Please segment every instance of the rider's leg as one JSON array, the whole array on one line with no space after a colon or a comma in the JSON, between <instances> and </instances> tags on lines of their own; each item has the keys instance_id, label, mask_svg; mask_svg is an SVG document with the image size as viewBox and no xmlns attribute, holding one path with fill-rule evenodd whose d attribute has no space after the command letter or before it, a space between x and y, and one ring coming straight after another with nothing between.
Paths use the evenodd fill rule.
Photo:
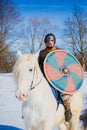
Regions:
<instances>
[{"instance_id":1,"label":"rider's leg","mask_svg":"<svg viewBox=\"0 0 87 130\"><path fill-rule=\"evenodd\" d=\"M65 108L65 121L68 122L69 122L72 116L71 107L70 103L71 101L71 95L69 94L62 94L62 98L63 104Z\"/></svg>"}]
</instances>

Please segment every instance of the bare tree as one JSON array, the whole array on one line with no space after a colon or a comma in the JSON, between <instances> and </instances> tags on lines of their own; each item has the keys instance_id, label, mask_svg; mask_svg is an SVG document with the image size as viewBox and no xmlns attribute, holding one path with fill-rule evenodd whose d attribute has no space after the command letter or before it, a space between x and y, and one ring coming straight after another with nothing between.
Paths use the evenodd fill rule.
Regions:
<instances>
[{"instance_id":1,"label":"bare tree","mask_svg":"<svg viewBox=\"0 0 87 130\"><path fill-rule=\"evenodd\" d=\"M4 67L8 64L9 64L9 55L10 57L12 53L9 51L9 46L11 46L13 42L17 39L17 32L15 32L15 28L17 24L19 21L19 13L18 13L16 8L15 5L12 4L11 0L0 0L0 66L1 64L0 68L2 69L2 67ZM4 66L2 65L6 65Z\"/></svg>"},{"instance_id":2,"label":"bare tree","mask_svg":"<svg viewBox=\"0 0 87 130\"><path fill-rule=\"evenodd\" d=\"M81 63L84 69L85 70L87 59L87 15L84 10L78 7L74 7L73 12L72 18L68 17L67 19L66 17L65 24L64 34L67 38L67 40L66 40L69 44L67 45L71 45L72 50L75 56L77 56L77 57Z\"/></svg>"},{"instance_id":3,"label":"bare tree","mask_svg":"<svg viewBox=\"0 0 87 130\"><path fill-rule=\"evenodd\" d=\"M44 44L43 43L44 36L47 35L45 34L52 31L52 33L54 29L54 32L57 27L56 26L51 24L50 20L47 18L43 18L45 19L40 20L36 17L32 17L27 20L26 21L23 26L24 27L22 31L20 31L24 33L21 33L22 37L24 42L23 42L27 47L28 48L30 53L33 53L38 50L42 47L43 47Z\"/></svg>"},{"instance_id":4,"label":"bare tree","mask_svg":"<svg viewBox=\"0 0 87 130\"><path fill-rule=\"evenodd\" d=\"M15 5L12 4L10 0L0 0L0 52L1 52L9 45L7 44L11 42L12 44L12 41L16 40L16 34L14 37L15 29L14 31L15 26L18 22L19 18L18 20L19 13L18 13L16 8ZM4 45L1 44L5 43L4 44ZM1 47L2 45L2 49Z\"/></svg>"}]
</instances>

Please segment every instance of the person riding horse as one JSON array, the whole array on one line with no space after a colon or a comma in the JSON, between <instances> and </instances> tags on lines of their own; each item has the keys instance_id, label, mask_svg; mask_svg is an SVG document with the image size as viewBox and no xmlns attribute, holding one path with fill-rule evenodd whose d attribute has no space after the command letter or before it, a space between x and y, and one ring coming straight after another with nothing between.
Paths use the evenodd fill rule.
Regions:
<instances>
[{"instance_id":1,"label":"person riding horse","mask_svg":"<svg viewBox=\"0 0 87 130\"><path fill-rule=\"evenodd\" d=\"M50 53L50 52L58 49L60 49L55 47L56 39L55 35L51 33L50 33L46 35L44 39L44 41L46 48L40 51L38 60L40 68L46 79L45 73L44 75L44 70L43 66L44 60L48 53ZM52 89L52 91L55 91L56 92L56 96L61 95L60 97L63 103L65 110L65 121L68 122L69 122L72 116L72 114L70 104L70 96L72 95L68 94L65 94L60 92L50 85Z\"/></svg>"}]
</instances>

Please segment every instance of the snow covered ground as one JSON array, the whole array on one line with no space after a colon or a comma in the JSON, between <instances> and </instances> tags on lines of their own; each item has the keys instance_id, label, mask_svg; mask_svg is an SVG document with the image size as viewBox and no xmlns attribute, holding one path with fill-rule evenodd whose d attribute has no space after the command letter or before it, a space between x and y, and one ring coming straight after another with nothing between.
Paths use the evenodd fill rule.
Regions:
<instances>
[{"instance_id":1,"label":"snow covered ground","mask_svg":"<svg viewBox=\"0 0 87 130\"><path fill-rule=\"evenodd\" d=\"M14 126L21 129L21 130L24 129L25 129L24 120L22 118L21 108L22 102L15 98L15 94L16 86L14 82L14 80L11 73L9 74L0 74L0 125L5 125ZM87 97L87 74L85 71L85 79L81 88L83 96L84 99L85 99L86 95ZM83 100L83 104L82 109L87 108L87 104L86 100L85 100ZM54 128L54 130L57 130L57 128ZM3 129L1 130L5 130L7 129Z\"/></svg>"},{"instance_id":2,"label":"snow covered ground","mask_svg":"<svg viewBox=\"0 0 87 130\"><path fill-rule=\"evenodd\" d=\"M15 98L15 94L16 86L14 82L14 80L12 76L12 74L0 74L0 125L6 125L18 127L22 129L23 128L24 130L24 120L22 118L21 110L21 106L22 102L21 102Z\"/></svg>"}]
</instances>

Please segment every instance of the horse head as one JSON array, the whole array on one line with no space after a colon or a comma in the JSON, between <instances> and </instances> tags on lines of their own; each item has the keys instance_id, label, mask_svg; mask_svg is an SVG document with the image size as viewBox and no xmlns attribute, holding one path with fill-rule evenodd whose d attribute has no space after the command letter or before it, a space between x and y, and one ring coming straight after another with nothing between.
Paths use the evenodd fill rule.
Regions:
<instances>
[{"instance_id":1,"label":"horse head","mask_svg":"<svg viewBox=\"0 0 87 130\"><path fill-rule=\"evenodd\" d=\"M28 97L29 91L33 89L35 87L35 83L36 85L38 81L39 83L39 76L38 76L40 71L38 70L40 70L38 64L38 58L37 60L38 56L38 53L34 54L23 54L20 52L18 52L18 58L15 64L13 69L13 73L15 80L17 84L16 98L17 97L19 99L24 100Z\"/></svg>"}]
</instances>

